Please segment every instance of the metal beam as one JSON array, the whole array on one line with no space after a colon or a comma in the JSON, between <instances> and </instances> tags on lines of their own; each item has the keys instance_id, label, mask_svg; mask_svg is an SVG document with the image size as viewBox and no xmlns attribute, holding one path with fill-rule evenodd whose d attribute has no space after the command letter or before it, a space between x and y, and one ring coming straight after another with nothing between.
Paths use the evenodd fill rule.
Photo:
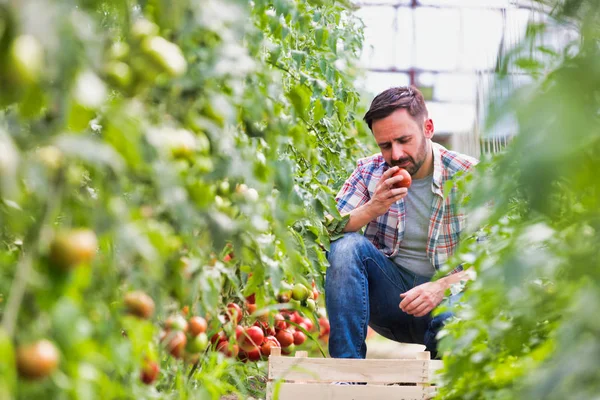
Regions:
<instances>
[{"instance_id":1,"label":"metal beam","mask_svg":"<svg viewBox=\"0 0 600 400\"><path fill-rule=\"evenodd\" d=\"M391 3L393 4L382 2L381 3L375 2L371 3L359 2L353 2L352 6L358 8L376 6L382 6L396 8L431 8L442 9L459 8L463 9L468 8L483 8L496 10L511 9L517 8L520 9L525 9L535 11L549 11L546 5L540 4L532 5L531 0L527 1L523 1L515 0L514 3L508 6L498 6L482 4L459 5L455 4L437 5L428 5L420 4L418 0L411 0L411 3Z\"/></svg>"}]
</instances>

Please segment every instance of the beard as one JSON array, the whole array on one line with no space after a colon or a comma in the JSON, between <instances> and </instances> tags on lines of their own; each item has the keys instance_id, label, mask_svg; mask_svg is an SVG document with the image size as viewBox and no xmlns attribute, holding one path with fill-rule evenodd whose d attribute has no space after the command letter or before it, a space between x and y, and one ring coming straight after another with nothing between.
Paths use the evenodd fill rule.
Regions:
<instances>
[{"instance_id":1,"label":"beard","mask_svg":"<svg viewBox=\"0 0 600 400\"><path fill-rule=\"evenodd\" d=\"M416 155L416 159L411 156L407 155L406 157L396 160L391 160L392 166L398 166L406 170L412 176L416 174L424 163L426 159L427 153L427 144L425 138L423 138L419 149Z\"/></svg>"}]
</instances>

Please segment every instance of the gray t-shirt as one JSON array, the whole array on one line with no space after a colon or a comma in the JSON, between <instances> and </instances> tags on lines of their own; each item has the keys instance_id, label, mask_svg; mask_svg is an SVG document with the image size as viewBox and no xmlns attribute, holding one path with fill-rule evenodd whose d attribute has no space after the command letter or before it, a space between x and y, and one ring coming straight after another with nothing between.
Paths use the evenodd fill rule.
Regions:
<instances>
[{"instance_id":1,"label":"gray t-shirt","mask_svg":"<svg viewBox=\"0 0 600 400\"><path fill-rule=\"evenodd\" d=\"M404 237L400 245L398 254L392 259L395 263L418 275L430 278L434 275L435 269L427 256L426 251L431 214L431 210L434 194L431 189L433 176L431 175L425 178L417 180L413 179L407 195L404 199L406 212L406 219Z\"/></svg>"}]
</instances>

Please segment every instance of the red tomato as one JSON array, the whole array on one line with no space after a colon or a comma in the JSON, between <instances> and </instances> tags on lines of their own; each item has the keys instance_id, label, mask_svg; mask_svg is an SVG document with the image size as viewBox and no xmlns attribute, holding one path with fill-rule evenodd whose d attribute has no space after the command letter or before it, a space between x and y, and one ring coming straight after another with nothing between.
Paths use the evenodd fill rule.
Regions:
<instances>
[{"instance_id":1,"label":"red tomato","mask_svg":"<svg viewBox=\"0 0 600 400\"><path fill-rule=\"evenodd\" d=\"M237 323L239 324L241 322L243 315L240 306L234 303L229 303L227 306L226 316L227 320L232 320Z\"/></svg>"},{"instance_id":2,"label":"red tomato","mask_svg":"<svg viewBox=\"0 0 600 400\"><path fill-rule=\"evenodd\" d=\"M143 383L149 385L153 383L157 378L159 376L160 368L157 362L150 360L145 360L142 365L142 368L140 374L140 378Z\"/></svg>"},{"instance_id":3,"label":"red tomato","mask_svg":"<svg viewBox=\"0 0 600 400\"><path fill-rule=\"evenodd\" d=\"M399 175L403 176L403 178L400 182L395 185L395 188L400 188L404 187L408 188L410 187L412 182L412 178L410 174L404 169L400 168L398 171L393 174L394 177Z\"/></svg>"},{"instance_id":4,"label":"red tomato","mask_svg":"<svg viewBox=\"0 0 600 400\"><path fill-rule=\"evenodd\" d=\"M188 324L190 332L192 336L196 336L207 331L207 323L205 319L201 317L197 316L194 316L189 319Z\"/></svg>"},{"instance_id":5,"label":"red tomato","mask_svg":"<svg viewBox=\"0 0 600 400\"><path fill-rule=\"evenodd\" d=\"M253 351L256 347L261 345L264 340L264 334L262 329L255 326L253 326L246 329L244 333L239 337L238 342L240 348L249 353Z\"/></svg>"}]
</instances>

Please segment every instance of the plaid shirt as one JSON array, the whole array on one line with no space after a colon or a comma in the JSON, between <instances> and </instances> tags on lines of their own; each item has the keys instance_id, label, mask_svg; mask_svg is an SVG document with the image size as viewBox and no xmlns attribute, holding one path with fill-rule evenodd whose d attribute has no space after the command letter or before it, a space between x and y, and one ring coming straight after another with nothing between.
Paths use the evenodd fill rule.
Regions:
<instances>
[{"instance_id":1,"label":"plaid shirt","mask_svg":"<svg viewBox=\"0 0 600 400\"><path fill-rule=\"evenodd\" d=\"M432 142L434 168L433 175L432 190L435 196L432 204L426 253L433 266L438 269L444 264L457 248L459 237L465 222L465 215L459 211L454 201L456 188L452 187L448 195L444 196L443 190L445 183L453 178L454 174L460 171L468 171L478 162L474 158L448 150L439 144ZM366 203L373 196L377 182L381 179L382 174L389 168L381 153L359 160L356 169L346 181L336 197L337 207L341 214L345 214ZM393 257L397 254L404 235L406 219L406 211L404 199L393 204L388 211L366 225L364 235L380 250L388 257ZM459 265L452 273L462 270Z\"/></svg>"}]
</instances>

